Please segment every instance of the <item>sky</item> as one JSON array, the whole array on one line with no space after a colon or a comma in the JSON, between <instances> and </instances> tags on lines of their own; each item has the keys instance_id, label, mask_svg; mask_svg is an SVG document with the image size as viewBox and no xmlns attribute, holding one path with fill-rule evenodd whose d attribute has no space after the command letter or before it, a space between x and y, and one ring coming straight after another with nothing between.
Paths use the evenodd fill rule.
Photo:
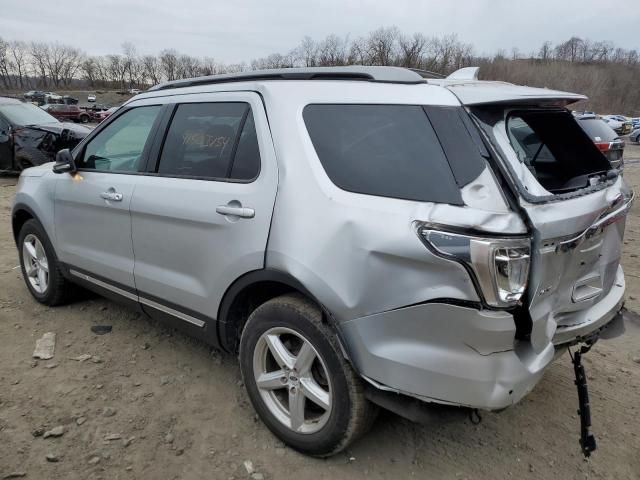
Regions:
<instances>
[{"instance_id":1,"label":"sky","mask_svg":"<svg viewBox=\"0 0 640 480\"><path fill-rule=\"evenodd\" d=\"M618 9L601 0L322 0L171 0L111 0L0 0L0 37L6 40L44 41L73 45L93 56L121 52L123 42L132 42L140 54L155 54L168 47L198 57L211 57L224 63L236 63L276 53L285 53L297 46L306 35L318 41L331 33L356 39L381 26L396 26L404 33L420 32L428 36L456 33L461 41L473 44L476 54L493 53L502 48L508 52L516 46L522 54L535 53L546 39L558 44L574 35L595 40L607 40L625 48L640 48L640 38L637 33L640 22L640 8L631 8L634 2L623 3Z\"/></svg>"}]
</instances>

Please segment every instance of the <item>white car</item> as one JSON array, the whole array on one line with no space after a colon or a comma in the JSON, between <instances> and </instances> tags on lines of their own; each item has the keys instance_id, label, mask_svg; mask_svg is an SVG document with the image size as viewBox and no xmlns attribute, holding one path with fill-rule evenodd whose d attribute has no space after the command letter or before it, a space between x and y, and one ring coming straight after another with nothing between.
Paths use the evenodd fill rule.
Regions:
<instances>
[{"instance_id":1,"label":"white car","mask_svg":"<svg viewBox=\"0 0 640 480\"><path fill-rule=\"evenodd\" d=\"M96 102L96 95L94 94L89 94L87 97L87 101L90 102Z\"/></svg>"},{"instance_id":2,"label":"white car","mask_svg":"<svg viewBox=\"0 0 640 480\"><path fill-rule=\"evenodd\" d=\"M137 95L137 94L141 93L141 90L132 88L132 89L129 90L129 93L133 95Z\"/></svg>"}]
</instances>

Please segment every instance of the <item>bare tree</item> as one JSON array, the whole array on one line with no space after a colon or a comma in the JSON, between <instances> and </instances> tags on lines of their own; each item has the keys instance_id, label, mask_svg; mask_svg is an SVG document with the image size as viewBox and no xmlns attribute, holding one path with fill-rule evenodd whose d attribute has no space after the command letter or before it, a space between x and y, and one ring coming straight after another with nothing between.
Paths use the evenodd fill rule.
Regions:
<instances>
[{"instance_id":1,"label":"bare tree","mask_svg":"<svg viewBox=\"0 0 640 480\"><path fill-rule=\"evenodd\" d=\"M423 58L428 42L427 38L420 33L415 33L411 36L401 35L398 40L399 52L400 57L398 64L401 66L412 68L418 68L422 65Z\"/></svg>"},{"instance_id":2,"label":"bare tree","mask_svg":"<svg viewBox=\"0 0 640 480\"><path fill-rule=\"evenodd\" d=\"M161 82L162 74L162 65L160 61L157 56L151 55L147 55L142 58L142 63L144 72L144 76L150 80L152 85L155 85Z\"/></svg>"},{"instance_id":3,"label":"bare tree","mask_svg":"<svg viewBox=\"0 0 640 480\"><path fill-rule=\"evenodd\" d=\"M545 41L540 48L538 54L538 58L543 61L548 61L551 59L553 50L552 43L549 41Z\"/></svg>"},{"instance_id":4,"label":"bare tree","mask_svg":"<svg viewBox=\"0 0 640 480\"><path fill-rule=\"evenodd\" d=\"M27 53L27 48L26 43L19 41L8 42L8 52L10 59L10 65L14 74L17 79L17 84L21 88L28 86L28 79L27 70L28 66L27 62L28 58Z\"/></svg>"},{"instance_id":5,"label":"bare tree","mask_svg":"<svg viewBox=\"0 0 640 480\"><path fill-rule=\"evenodd\" d=\"M168 81L171 81L177 79L178 54L175 50L172 49L168 50L163 50L160 55L160 60L163 74Z\"/></svg>"},{"instance_id":6,"label":"bare tree","mask_svg":"<svg viewBox=\"0 0 640 480\"><path fill-rule=\"evenodd\" d=\"M397 52L397 42L399 35L399 31L396 27L386 28L382 27L370 33L367 42L370 60L372 65L392 65Z\"/></svg>"}]
</instances>

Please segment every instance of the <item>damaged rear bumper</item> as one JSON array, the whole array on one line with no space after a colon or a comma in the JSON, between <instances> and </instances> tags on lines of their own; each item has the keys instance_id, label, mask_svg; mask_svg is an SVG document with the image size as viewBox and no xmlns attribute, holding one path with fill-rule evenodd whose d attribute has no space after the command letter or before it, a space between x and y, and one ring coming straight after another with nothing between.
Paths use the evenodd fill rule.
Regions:
<instances>
[{"instance_id":1,"label":"damaged rear bumper","mask_svg":"<svg viewBox=\"0 0 640 480\"><path fill-rule=\"evenodd\" d=\"M558 321L558 325L552 341L556 347L568 346L585 341L597 334L614 320L621 310L624 302L625 282L622 266L618 266L614 283L607 294L590 308L576 312L572 312L569 319Z\"/></svg>"},{"instance_id":2,"label":"damaged rear bumper","mask_svg":"<svg viewBox=\"0 0 640 480\"><path fill-rule=\"evenodd\" d=\"M428 303L363 317L342 323L341 328L349 354L357 370L377 388L409 395L426 401L493 410L505 408L515 403L531 391L542 376L544 369L553 360L554 348L551 342L541 353L536 353L527 342L514 342L515 324L512 316L508 312L483 310L444 303Z\"/></svg>"}]
</instances>

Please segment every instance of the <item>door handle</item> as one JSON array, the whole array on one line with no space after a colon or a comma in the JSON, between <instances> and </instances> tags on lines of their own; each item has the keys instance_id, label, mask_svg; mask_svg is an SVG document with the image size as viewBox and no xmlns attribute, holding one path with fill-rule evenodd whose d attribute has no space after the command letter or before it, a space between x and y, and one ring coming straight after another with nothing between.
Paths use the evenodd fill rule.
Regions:
<instances>
[{"instance_id":1,"label":"door handle","mask_svg":"<svg viewBox=\"0 0 640 480\"><path fill-rule=\"evenodd\" d=\"M114 191L109 191L105 192L101 192L100 197L106 200L119 202L123 200L123 195Z\"/></svg>"},{"instance_id":2,"label":"door handle","mask_svg":"<svg viewBox=\"0 0 640 480\"><path fill-rule=\"evenodd\" d=\"M243 218L254 218L255 214L255 210L251 208L236 206L225 205L221 205L216 207L216 213L227 216L233 216Z\"/></svg>"}]
</instances>

